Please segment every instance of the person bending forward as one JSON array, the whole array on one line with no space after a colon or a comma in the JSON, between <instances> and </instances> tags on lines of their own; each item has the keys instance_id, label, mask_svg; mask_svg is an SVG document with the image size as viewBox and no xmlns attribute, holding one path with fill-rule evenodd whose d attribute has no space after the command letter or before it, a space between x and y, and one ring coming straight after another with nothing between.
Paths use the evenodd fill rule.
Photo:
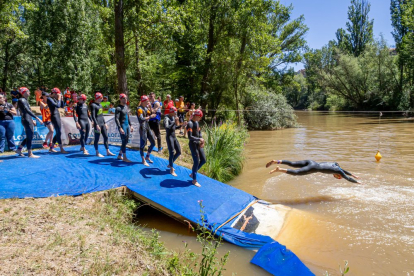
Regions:
<instances>
[{"instance_id":1,"label":"person bending forward","mask_svg":"<svg viewBox=\"0 0 414 276\"><path fill-rule=\"evenodd\" d=\"M320 173L331 174L336 178L339 179L343 178L351 182L360 183L356 180L348 176L354 177L358 179L358 177L341 168L338 163L334 162L324 162L318 163L312 160L295 161L281 160L273 160L265 164L267 168L273 164L283 164L300 169L295 170L289 169L284 169L277 166L275 170L270 171L270 174L275 172L279 172L286 173L292 175L305 175L318 172Z\"/></svg>"}]
</instances>

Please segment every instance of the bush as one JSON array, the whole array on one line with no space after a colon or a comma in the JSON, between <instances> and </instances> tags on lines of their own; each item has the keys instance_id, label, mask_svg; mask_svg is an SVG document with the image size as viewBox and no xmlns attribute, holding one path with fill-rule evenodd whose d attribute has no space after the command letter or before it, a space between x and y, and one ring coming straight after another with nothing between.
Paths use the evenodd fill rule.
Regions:
<instances>
[{"instance_id":1,"label":"bush","mask_svg":"<svg viewBox=\"0 0 414 276\"><path fill-rule=\"evenodd\" d=\"M226 182L232 179L242 171L244 159L244 146L248 137L247 129L239 126L235 123L231 123L216 124L214 123L210 126L205 128L204 130L206 134L206 146L205 150L207 162L203 168L203 172L208 176L222 182Z\"/></svg>"},{"instance_id":2,"label":"bush","mask_svg":"<svg viewBox=\"0 0 414 276\"><path fill-rule=\"evenodd\" d=\"M297 125L296 116L292 107L288 104L286 99L283 95L275 93L271 91L265 91L258 88L252 88L247 91L248 93L245 102L246 110L244 117L249 129L260 130L272 130L298 126Z\"/></svg>"}]
</instances>

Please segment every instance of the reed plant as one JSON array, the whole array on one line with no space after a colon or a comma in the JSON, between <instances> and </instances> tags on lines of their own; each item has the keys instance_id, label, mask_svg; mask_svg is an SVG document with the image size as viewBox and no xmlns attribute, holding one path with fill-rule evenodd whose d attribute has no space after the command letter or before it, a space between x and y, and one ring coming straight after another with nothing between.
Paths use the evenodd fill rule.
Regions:
<instances>
[{"instance_id":1,"label":"reed plant","mask_svg":"<svg viewBox=\"0 0 414 276\"><path fill-rule=\"evenodd\" d=\"M239 126L235 123L230 122L217 124L214 121L210 126L206 126L204 129L206 143L205 150L207 162L203 168L203 172L208 176L221 182L225 182L229 181L239 174L242 171L245 158L244 149L245 144L249 136L247 129L243 126Z\"/></svg>"}]
</instances>

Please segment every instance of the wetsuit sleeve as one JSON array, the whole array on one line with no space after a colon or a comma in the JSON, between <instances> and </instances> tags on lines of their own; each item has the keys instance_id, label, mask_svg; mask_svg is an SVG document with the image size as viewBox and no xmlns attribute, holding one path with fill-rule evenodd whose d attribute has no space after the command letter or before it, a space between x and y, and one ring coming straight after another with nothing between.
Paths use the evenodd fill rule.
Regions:
<instances>
[{"instance_id":1,"label":"wetsuit sleeve","mask_svg":"<svg viewBox=\"0 0 414 276\"><path fill-rule=\"evenodd\" d=\"M48 105L51 105L55 107L55 108L59 108L61 107L61 103L62 102L58 101L53 100L55 99L49 98L47 100Z\"/></svg>"},{"instance_id":2,"label":"wetsuit sleeve","mask_svg":"<svg viewBox=\"0 0 414 276\"><path fill-rule=\"evenodd\" d=\"M131 126L131 122L128 111L126 111L126 115L128 119L128 123L130 127Z\"/></svg>"},{"instance_id":3,"label":"wetsuit sleeve","mask_svg":"<svg viewBox=\"0 0 414 276\"><path fill-rule=\"evenodd\" d=\"M91 118L94 124L94 126L97 126L98 124L97 119L95 115L95 108L94 106L96 105L92 104L91 104L90 108L91 114Z\"/></svg>"},{"instance_id":4,"label":"wetsuit sleeve","mask_svg":"<svg viewBox=\"0 0 414 276\"><path fill-rule=\"evenodd\" d=\"M144 110L140 108L138 108L137 111L137 115L140 122L142 122L146 120L144 114Z\"/></svg>"},{"instance_id":5,"label":"wetsuit sleeve","mask_svg":"<svg viewBox=\"0 0 414 276\"><path fill-rule=\"evenodd\" d=\"M26 110L24 111L32 117L35 118L37 118L37 117L31 110L27 102L27 100L25 100L21 102L24 110Z\"/></svg>"},{"instance_id":6,"label":"wetsuit sleeve","mask_svg":"<svg viewBox=\"0 0 414 276\"><path fill-rule=\"evenodd\" d=\"M76 124L78 121L78 119L76 115L77 113L77 107L73 108L73 117Z\"/></svg>"},{"instance_id":7,"label":"wetsuit sleeve","mask_svg":"<svg viewBox=\"0 0 414 276\"><path fill-rule=\"evenodd\" d=\"M164 125L165 129L172 129L173 125L174 125L168 117L169 116L165 116L164 121Z\"/></svg>"},{"instance_id":8,"label":"wetsuit sleeve","mask_svg":"<svg viewBox=\"0 0 414 276\"><path fill-rule=\"evenodd\" d=\"M340 171L342 172L339 172L343 178L349 181L354 183L358 183L358 181L346 175L344 171Z\"/></svg>"},{"instance_id":9,"label":"wetsuit sleeve","mask_svg":"<svg viewBox=\"0 0 414 276\"><path fill-rule=\"evenodd\" d=\"M188 139L192 142L198 144L200 143L200 139L199 137L195 137L193 134L193 123L190 121L187 126Z\"/></svg>"},{"instance_id":10,"label":"wetsuit sleeve","mask_svg":"<svg viewBox=\"0 0 414 276\"><path fill-rule=\"evenodd\" d=\"M121 111L119 107L117 107L115 111L115 122L117 126L118 130L119 129L121 128L120 119L120 115Z\"/></svg>"},{"instance_id":11,"label":"wetsuit sleeve","mask_svg":"<svg viewBox=\"0 0 414 276\"><path fill-rule=\"evenodd\" d=\"M345 170L342 171L347 175L351 176L353 175L349 172Z\"/></svg>"}]
</instances>

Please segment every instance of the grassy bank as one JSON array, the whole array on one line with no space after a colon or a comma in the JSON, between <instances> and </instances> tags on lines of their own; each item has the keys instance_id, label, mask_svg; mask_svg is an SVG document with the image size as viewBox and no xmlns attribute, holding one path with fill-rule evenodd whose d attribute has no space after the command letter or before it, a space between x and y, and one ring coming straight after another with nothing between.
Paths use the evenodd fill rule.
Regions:
<instances>
[{"instance_id":1,"label":"grassy bank","mask_svg":"<svg viewBox=\"0 0 414 276\"><path fill-rule=\"evenodd\" d=\"M85 275L129 275L133 274L146 275L168 275L167 260L159 254L169 254L158 240L158 236L149 234L133 224L133 212L138 205L135 201L129 199L118 190L101 193L88 194L81 197L57 197L41 199L20 199L0 200L0 236L1 240L0 249L0 275L25 275L29 274L48 275L80 274Z\"/></svg>"}]
</instances>

